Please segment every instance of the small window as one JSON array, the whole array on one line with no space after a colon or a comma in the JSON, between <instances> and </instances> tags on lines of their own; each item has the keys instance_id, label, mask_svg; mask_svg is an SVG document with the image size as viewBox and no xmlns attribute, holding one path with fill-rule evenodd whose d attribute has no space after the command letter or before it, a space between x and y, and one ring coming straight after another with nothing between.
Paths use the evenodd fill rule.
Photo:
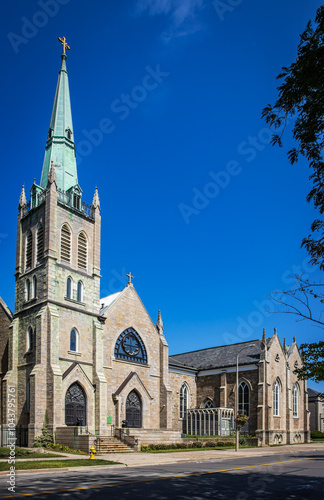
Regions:
<instances>
[{"instance_id":1,"label":"small window","mask_svg":"<svg viewBox=\"0 0 324 500\"><path fill-rule=\"evenodd\" d=\"M78 281L77 290L77 301L79 302L83 302L83 283L82 281Z\"/></svg>"},{"instance_id":2,"label":"small window","mask_svg":"<svg viewBox=\"0 0 324 500\"><path fill-rule=\"evenodd\" d=\"M30 281L28 278L26 281L26 301L29 301L31 297L30 290Z\"/></svg>"},{"instance_id":3,"label":"small window","mask_svg":"<svg viewBox=\"0 0 324 500\"><path fill-rule=\"evenodd\" d=\"M281 385L279 379L276 379L273 389L273 415L275 416L279 416L280 414L280 395Z\"/></svg>"},{"instance_id":4,"label":"small window","mask_svg":"<svg viewBox=\"0 0 324 500\"><path fill-rule=\"evenodd\" d=\"M239 414L243 414L244 415L249 416L249 408L250 392L248 384L245 382L241 382L239 386L239 403L238 408Z\"/></svg>"},{"instance_id":5,"label":"small window","mask_svg":"<svg viewBox=\"0 0 324 500\"><path fill-rule=\"evenodd\" d=\"M70 351L77 352L78 352L78 333L76 329L74 328L73 328L70 333Z\"/></svg>"},{"instance_id":6,"label":"small window","mask_svg":"<svg viewBox=\"0 0 324 500\"><path fill-rule=\"evenodd\" d=\"M41 261L43 259L44 249L44 232L43 225L41 224L39 224L37 232L37 246L36 257L37 263Z\"/></svg>"},{"instance_id":7,"label":"small window","mask_svg":"<svg viewBox=\"0 0 324 500\"><path fill-rule=\"evenodd\" d=\"M87 239L84 232L81 232L78 237L78 268L82 269L87 270Z\"/></svg>"},{"instance_id":8,"label":"small window","mask_svg":"<svg viewBox=\"0 0 324 500\"><path fill-rule=\"evenodd\" d=\"M61 229L61 261L68 263L70 263L71 257L71 232L69 226L66 224L64 224Z\"/></svg>"},{"instance_id":9,"label":"small window","mask_svg":"<svg viewBox=\"0 0 324 500\"><path fill-rule=\"evenodd\" d=\"M33 351L34 347L34 338L33 329L30 327L29 326L27 333L27 352L29 352Z\"/></svg>"},{"instance_id":10,"label":"small window","mask_svg":"<svg viewBox=\"0 0 324 500\"><path fill-rule=\"evenodd\" d=\"M78 210L80 210L81 199L80 195L79 195L75 193L73 195L73 207L77 209Z\"/></svg>"},{"instance_id":11,"label":"small window","mask_svg":"<svg viewBox=\"0 0 324 500\"><path fill-rule=\"evenodd\" d=\"M186 417L186 411L188 408L189 394L188 387L186 383L183 383L180 390L180 418L182 419Z\"/></svg>"},{"instance_id":12,"label":"small window","mask_svg":"<svg viewBox=\"0 0 324 500\"><path fill-rule=\"evenodd\" d=\"M71 277L69 277L67 278L66 291L66 297L70 299L72 298L72 288L73 282Z\"/></svg>"},{"instance_id":13,"label":"small window","mask_svg":"<svg viewBox=\"0 0 324 500\"><path fill-rule=\"evenodd\" d=\"M298 417L299 413L298 409L299 407L299 387L297 383L296 383L293 388L293 417Z\"/></svg>"},{"instance_id":14,"label":"small window","mask_svg":"<svg viewBox=\"0 0 324 500\"><path fill-rule=\"evenodd\" d=\"M33 298L36 298L37 296L37 278L35 275L33 278Z\"/></svg>"},{"instance_id":15,"label":"small window","mask_svg":"<svg viewBox=\"0 0 324 500\"><path fill-rule=\"evenodd\" d=\"M32 235L31 231L29 231L26 238L26 269L30 269L32 266Z\"/></svg>"}]
</instances>

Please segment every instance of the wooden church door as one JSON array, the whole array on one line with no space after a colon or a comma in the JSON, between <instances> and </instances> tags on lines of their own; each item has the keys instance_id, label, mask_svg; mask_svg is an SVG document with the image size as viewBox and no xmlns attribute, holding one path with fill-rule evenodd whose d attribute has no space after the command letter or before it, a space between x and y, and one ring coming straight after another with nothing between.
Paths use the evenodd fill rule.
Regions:
<instances>
[{"instance_id":1,"label":"wooden church door","mask_svg":"<svg viewBox=\"0 0 324 500\"><path fill-rule=\"evenodd\" d=\"M84 391L78 383L73 383L69 388L66 393L65 400L65 421L66 425L73 426L82 426L86 425L86 397Z\"/></svg>"},{"instance_id":2,"label":"wooden church door","mask_svg":"<svg viewBox=\"0 0 324 500\"><path fill-rule=\"evenodd\" d=\"M127 427L132 428L138 428L142 427L142 407L141 400L139 396L135 390L132 390L129 394L126 400L126 417Z\"/></svg>"}]
</instances>

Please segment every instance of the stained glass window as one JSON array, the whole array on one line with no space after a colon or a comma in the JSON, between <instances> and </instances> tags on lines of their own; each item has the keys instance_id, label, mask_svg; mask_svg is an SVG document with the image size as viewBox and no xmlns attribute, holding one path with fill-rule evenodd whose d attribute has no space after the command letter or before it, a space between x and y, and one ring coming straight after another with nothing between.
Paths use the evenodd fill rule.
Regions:
<instances>
[{"instance_id":1,"label":"stained glass window","mask_svg":"<svg viewBox=\"0 0 324 500\"><path fill-rule=\"evenodd\" d=\"M147 364L147 356L145 347L143 342L141 338L135 330L131 327L122 332L119 336L116 343L115 348L115 357L118 358L138 363Z\"/></svg>"}]
</instances>

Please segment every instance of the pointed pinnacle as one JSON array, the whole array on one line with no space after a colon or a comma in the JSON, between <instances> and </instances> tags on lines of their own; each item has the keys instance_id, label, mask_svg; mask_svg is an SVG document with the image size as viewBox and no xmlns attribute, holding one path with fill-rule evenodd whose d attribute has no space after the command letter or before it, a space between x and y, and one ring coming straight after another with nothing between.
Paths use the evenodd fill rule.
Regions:
<instances>
[{"instance_id":1,"label":"pointed pinnacle","mask_svg":"<svg viewBox=\"0 0 324 500\"><path fill-rule=\"evenodd\" d=\"M57 179L55 167L52 161L50 168L50 170L49 172L47 185L49 185L55 182L57 185Z\"/></svg>"},{"instance_id":2,"label":"pointed pinnacle","mask_svg":"<svg viewBox=\"0 0 324 500\"><path fill-rule=\"evenodd\" d=\"M27 204L26 196L25 191L24 185L23 184L20 197L19 202L19 207L25 207Z\"/></svg>"},{"instance_id":3,"label":"pointed pinnacle","mask_svg":"<svg viewBox=\"0 0 324 500\"><path fill-rule=\"evenodd\" d=\"M287 347L286 344L286 340L284 337L283 348L286 352Z\"/></svg>"},{"instance_id":4,"label":"pointed pinnacle","mask_svg":"<svg viewBox=\"0 0 324 500\"><path fill-rule=\"evenodd\" d=\"M95 191L92 203L93 208L98 208L96 207L100 208L100 202L98 193L98 189L96 186Z\"/></svg>"},{"instance_id":5,"label":"pointed pinnacle","mask_svg":"<svg viewBox=\"0 0 324 500\"><path fill-rule=\"evenodd\" d=\"M163 323L160 310L159 309L158 314L156 326L157 329L160 334L163 334L163 329L164 331L163 324Z\"/></svg>"}]
</instances>

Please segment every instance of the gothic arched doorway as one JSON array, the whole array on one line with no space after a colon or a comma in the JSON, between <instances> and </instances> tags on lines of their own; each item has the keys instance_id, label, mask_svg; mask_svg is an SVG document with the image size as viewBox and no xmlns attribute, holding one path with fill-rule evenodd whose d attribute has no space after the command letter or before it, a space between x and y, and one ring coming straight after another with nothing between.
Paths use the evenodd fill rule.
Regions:
<instances>
[{"instance_id":1,"label":"gothic arched doorway","mask_svg":"<svg viewBox=\"0 0 324 500\"><path fill-rule=\"evenodd\" d=\"M78 383L73 383L69 388L66 393L65 400L65 424L69 426L82 426L86 425L86 396L84 391Z\"/></svg>"},{"instance_id":2,"label":"gothic arched doorway","mask_svg":"<svg viewBox=\"0 0 324 500\"><path fill-rule=\"evenodd\" d=\"M126 401L126 417L127 427L132 428L138 428L142 427L142 405L140 397L137 392L134 390L128 394Z\"/></svg>"}]
</instances>

